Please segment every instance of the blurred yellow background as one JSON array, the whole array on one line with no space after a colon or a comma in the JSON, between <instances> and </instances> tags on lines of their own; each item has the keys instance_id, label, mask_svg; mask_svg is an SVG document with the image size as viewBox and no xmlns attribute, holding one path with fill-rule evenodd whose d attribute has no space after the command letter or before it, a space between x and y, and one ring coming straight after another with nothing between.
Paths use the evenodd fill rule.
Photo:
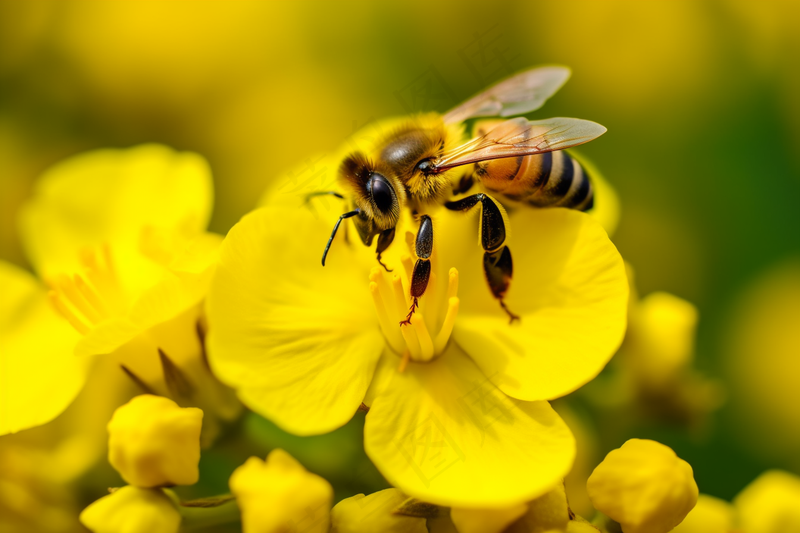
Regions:
<instances>
[{"instance_id":1,"label":"blurred yellow background","mask_svg":"<svg viewBox=\"0 0 800 533\"><path fill-rule=\"evenodd\" d=\"M608 134L582 148L621 195L622 219L614 240L625 258L635 267L639 293L666 290L694 303L699 309L698 365L710 375L725 377L729 402L701 438L664 427L638 427L634 436L658 438L693 465L701 491L728 499L766 467L800 470L800 292L800 3L775 1L677 1L441 2L129 2L0 1L0 259L26 266L16 227L17 212L40 172L64 157L90 149L158 142L206 156L215 175L216 203L211 229L223 234L252 207L271 181L317 154L332 151L351 134L376 118L427 110L444 111L505 76L536 64L553 63L571 66L573 78L535 117L571 116L594 120L608 127Z\"/></svg>"}]
</instances>

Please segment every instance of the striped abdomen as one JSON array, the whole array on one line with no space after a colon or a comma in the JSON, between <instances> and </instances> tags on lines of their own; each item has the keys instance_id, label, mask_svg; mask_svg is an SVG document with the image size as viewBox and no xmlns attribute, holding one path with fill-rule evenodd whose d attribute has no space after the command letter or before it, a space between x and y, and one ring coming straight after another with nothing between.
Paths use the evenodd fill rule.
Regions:
<instances>
[{"instance_id":1,"label":"striped abdomen","mask_svg":"<svg viewBox=\"0 0 800 533\"><path fill-rule=\"evenodd\" d=\"M491 193L499 194L510 200L538 207L565 207L584 211L593 207L593 189L588 174L581 164L564 151L556 151L542 154L486 161L476 164L473 176Z\"/></svg>"}]
</instances>

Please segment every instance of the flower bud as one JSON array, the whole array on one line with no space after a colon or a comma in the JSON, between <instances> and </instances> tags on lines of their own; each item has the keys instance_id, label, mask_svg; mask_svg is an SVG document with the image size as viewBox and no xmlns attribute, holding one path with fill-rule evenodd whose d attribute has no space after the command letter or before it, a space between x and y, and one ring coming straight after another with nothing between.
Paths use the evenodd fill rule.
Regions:
<instances>
[{"instance_id":1,"label":"flower bud","mask_svg":"<svg viewBox=\"0 0 800 533\"><path fill-rule=\"evenodd\" d=\"M153 487L175 485L190 485L198 482L199 474L200 445L199 441L203 412L196 408L182 408L167 398L150 395L140 395L117 409L108 425L109 437L109 461L127 482L138 487Z\"/></svg>"},{"instance_id":2,"label":"flower bud","mask_svg":"<svg viewBox=\"0 0 800 533\"><path fill-rule=\"evenodd\" d=\"M735 513L734 508L731 504L723 500L710 496L701 493L698 498L697 504L681 523L673 530L673 533L728 533L734 530Z\"/></svg>"},{"instance_id":3,"label":"flower bud","mask_svg":"<svg viewBox=\"0 0 800 533\"><path fill-rule=\"evenodd\" d=\"M426 521L424 517L408 516L393 513L407 498L403 493L396 489L390 488L366 496L361 494L342 500L331 511L332 533L427 533Z\"/></svg>"},{"instance_id":4,"label":"flower bud","mask_svg":"<svg viewBox=\"0 0 800 533\"><path fill-rule=\"evenodd\" d=\"M789 473L777 470L771 470L762 474L735 497L734 503L739 513L741 531L749 533L784 533L800 531L800 477Z\"/></svg>"},{"instance_id":5,"label":"flower bud","mask_svg":"<svg viewBox=\"0 0 800 533\"><path fill-rule=\"evenodd\" d=\"M180 527L181 517L172 499L161 489L144 489L131 486L125 486L102 498L89 505L80 515L79 519L82 524L95 533L177 533Z\"/></svg>"},{"instance_id":6,"label":"flower bud","mask_svg":"<svg viewBox=\"0 0 800 533\"><path fill-rule=\"evenodd\" d=\"M330 511L333 495L332 486L324 479L309 472L285 451L276 448L268 456L266 462L254 457L250 458L233 472L229 481L231 492L236 496L241 512L244 533L276 533L288 531L301 531L305 533L327 533L330 525Z\"/></svg>"},{"instance_id":7,"label":"flower bud","mask_svg":"<svg viewBox=\"0 0 800 533\"><path fill-rule=\"evenodd\" d=\"M677 378L678 374L690 364L693 354L696 325L698 320L698 312L690 302L664 292L656 292L642 299L630 317L629 351L632 355L629 364L639 380L647 387L661 389Z\"/></svg>"},{"instance_id":8,"label":"flower bud","mask_svg":"<svg viewBox=\"0 0 800 533\"><path fill-rule=\"evenodd\" d=\"M698 489L694 480L691 466L676 456L672 449L657 442L649 440L631 439L620 448L610 452L588 479L587 486L590 498L595 508L620 524L624 533L666 533L678 525L695 505L698 497Z\"/></svg>"}]
</instances>

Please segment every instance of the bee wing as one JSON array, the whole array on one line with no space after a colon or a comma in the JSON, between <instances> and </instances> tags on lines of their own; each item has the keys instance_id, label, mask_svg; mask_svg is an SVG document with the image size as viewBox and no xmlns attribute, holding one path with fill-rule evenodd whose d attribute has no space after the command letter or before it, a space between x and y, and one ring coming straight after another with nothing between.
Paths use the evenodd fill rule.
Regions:
<instances>
[{"instance_id":1,"label":"bee wing","mask_svg":"<svg viewBox=\"0 0 800 533\"><path fill-rule=\"evenodd\" d=\"M505 117L523 114L537 109L565 83L570 75L570 71L567 67L553 66L546 66L532 69L518 74L498 83L446 113L443 118L445 123L459 122L471 118L485 116L496 116Z\"/></svg>"},{"instance_id":2,"label":"bee wing","mask_svg":"<svg viewBox=\"0 0 800 533\"><path fill-rule=\"evenodd\" d=\"M503 122L482 136L476 137L464 144L442 155L435 163L436 170L440 172L454 167L486 160L529 155L564 149L579 145L595 139L607 131L602 125L586 120L571 118L553 118L535 121L530 121L520 117Z\"/></svg>"}]
</instances>

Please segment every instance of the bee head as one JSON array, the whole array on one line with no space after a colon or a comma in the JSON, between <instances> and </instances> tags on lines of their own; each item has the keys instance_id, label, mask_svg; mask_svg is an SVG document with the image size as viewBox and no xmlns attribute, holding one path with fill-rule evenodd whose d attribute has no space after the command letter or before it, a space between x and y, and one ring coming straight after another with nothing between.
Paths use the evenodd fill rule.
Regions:
<instances>
[{"instance_id":1,"label":"bee head","mask_svg":"<svg viewBox=\"0 0 800 533\"><path fill-rule=\"evenodd\" d=\"M405 190L399 179L387 168L374 164L359 152L346 157L339 171L341 176L350 189L355 208L359 209L359 215L354 218L355 224L362 241L366 245L370 245L374 236L381 232L395 227L399 221L401 206L406 202Z\"/></svg>"}]
</instances>

